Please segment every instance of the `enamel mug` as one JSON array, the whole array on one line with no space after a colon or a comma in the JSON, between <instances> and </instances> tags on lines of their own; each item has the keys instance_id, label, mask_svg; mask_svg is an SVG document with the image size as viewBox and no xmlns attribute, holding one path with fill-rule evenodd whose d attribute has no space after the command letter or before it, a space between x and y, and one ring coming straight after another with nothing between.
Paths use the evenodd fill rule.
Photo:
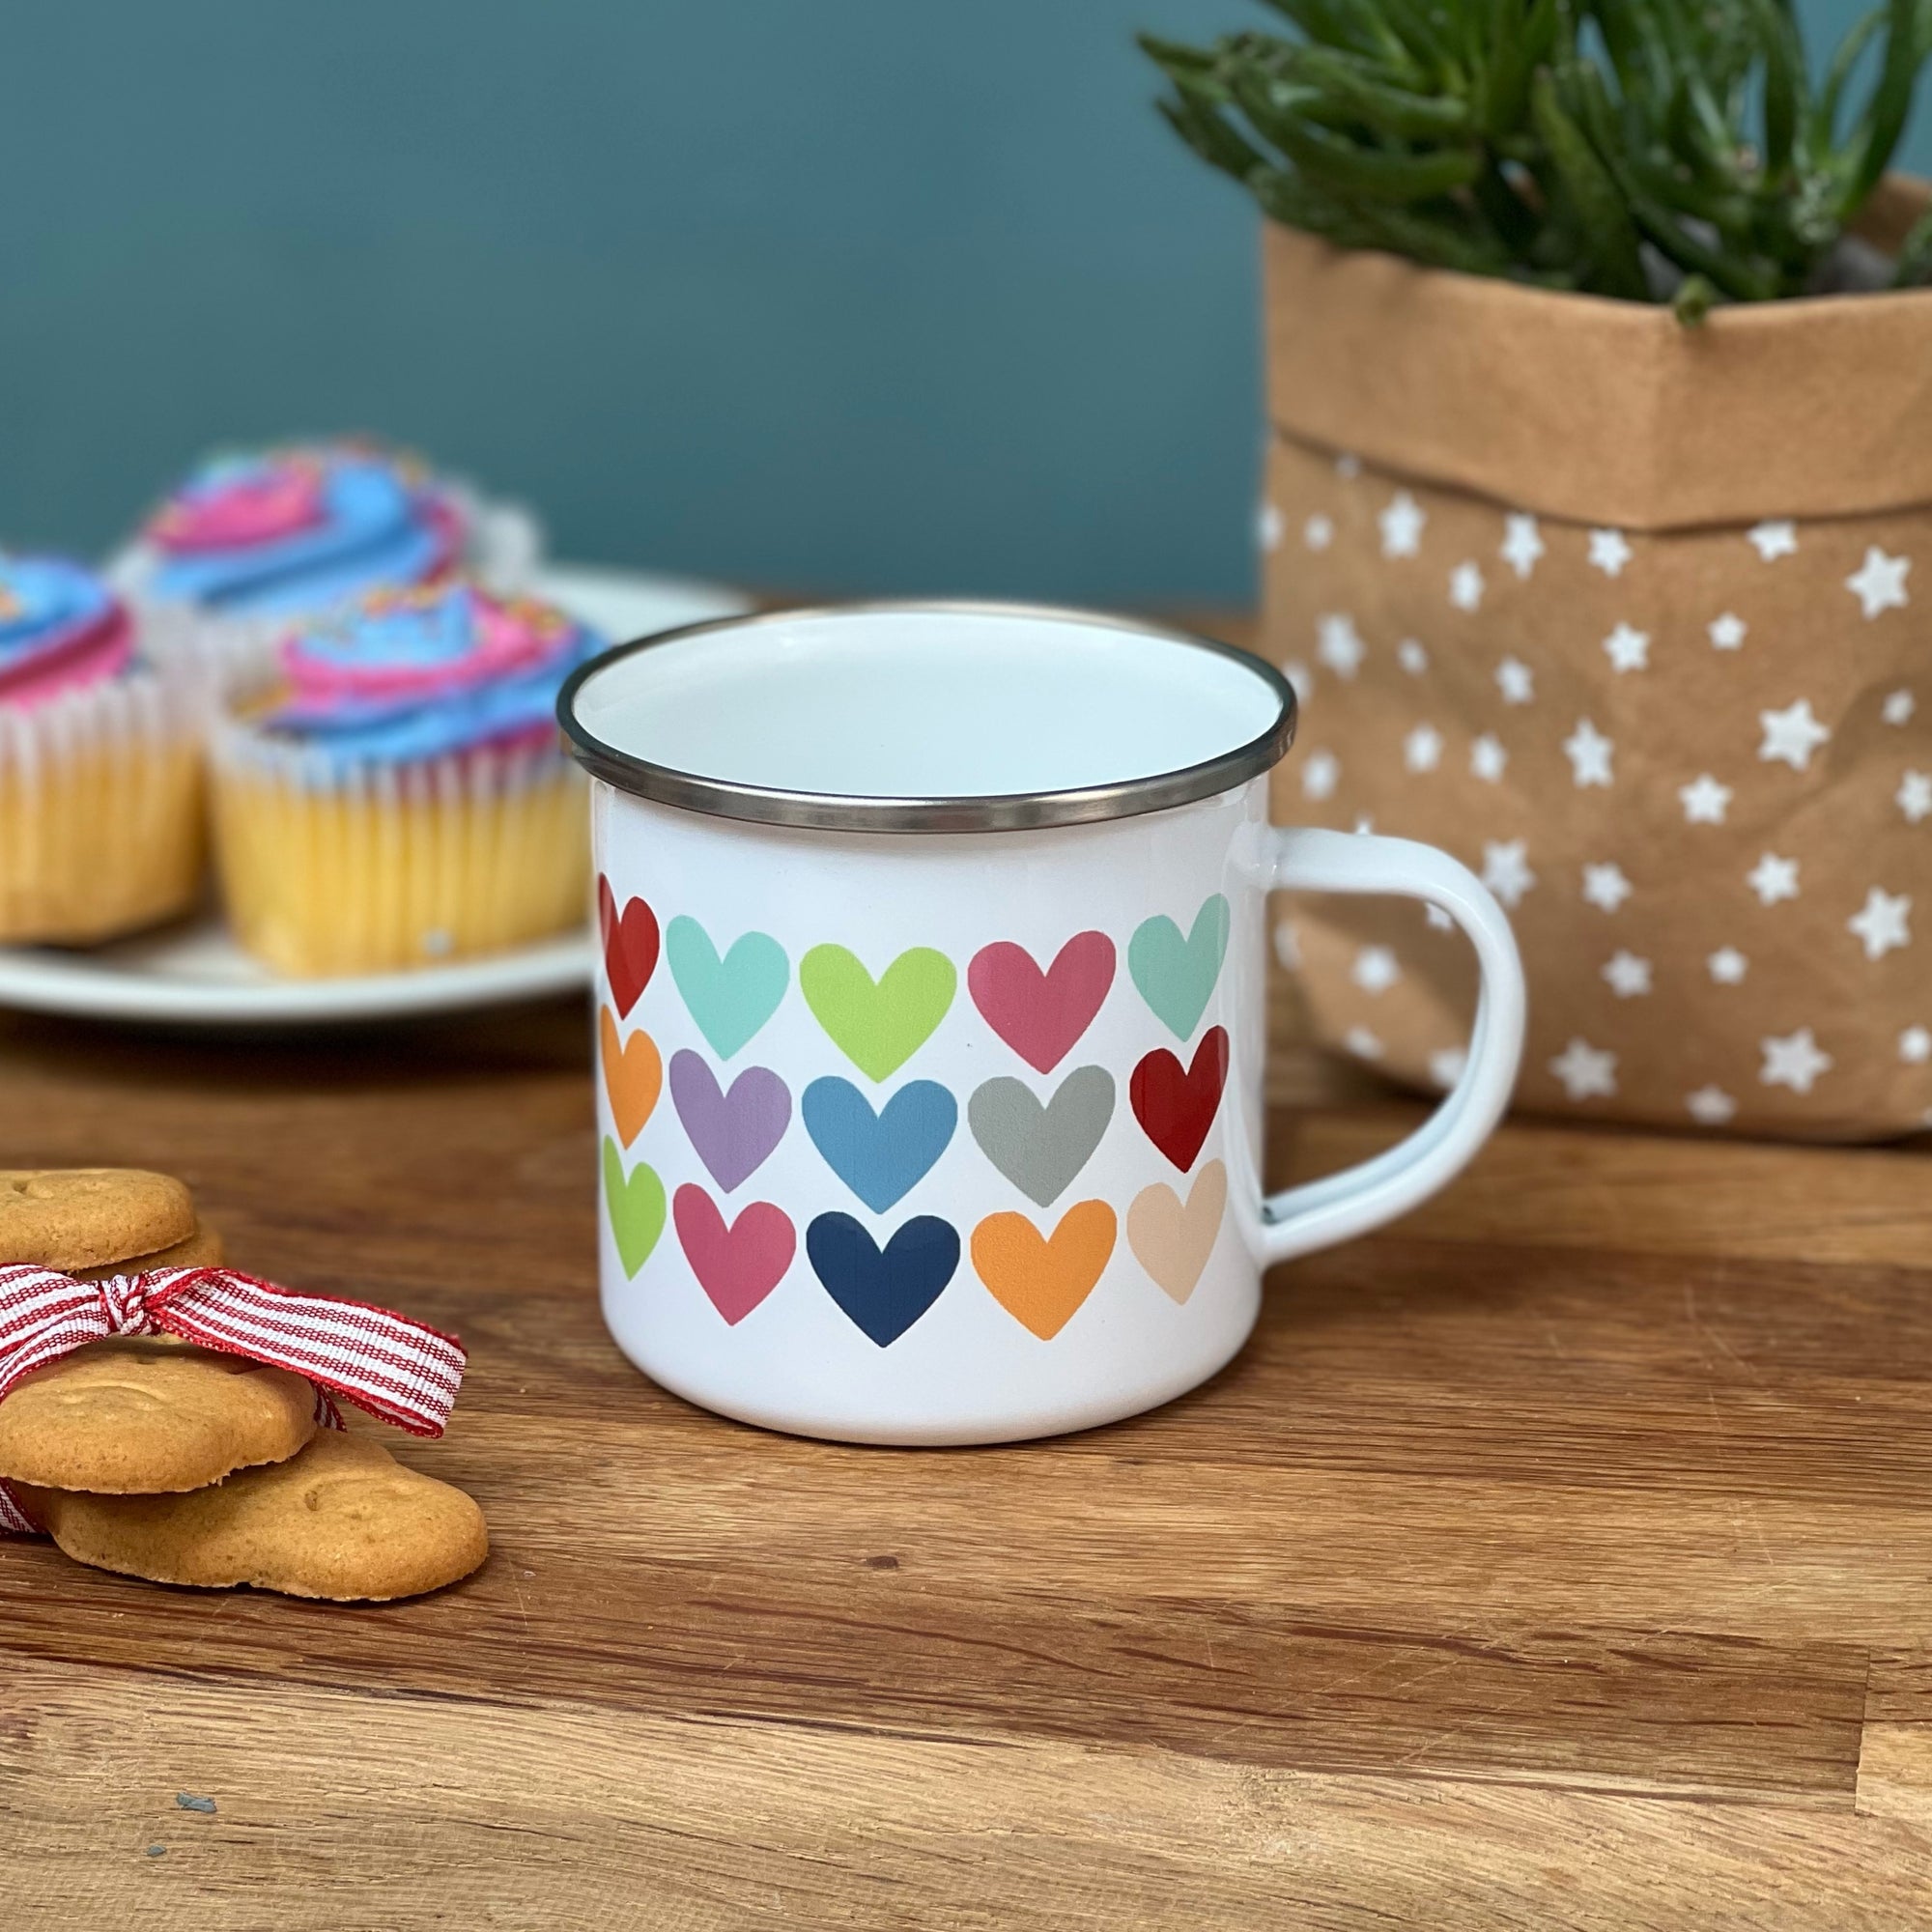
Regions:
<instances>
[{"instance_id":1,"label":"enamel mug","mask_svg":"<svg viewBox=\"0 0 1932 1932\"><path fill-rule=\"evenodd\" d=\"M777 1430L868 1443L950 1444L1024 1438L1097 1425L1162 1404L1215 1374L1250 1334L1268 1265L1365 1232L1415 1206L1459 1172L1493 1127L1514 1083L1525 1017L1521 970L1505 915L1472 873L1435 848L1388 838L1270 825L1266 775L1292 743L1295 696L1271 666L1231 647L1124 619L1022 606L906 605L790 611L700 624L623 647L576 671L558 701L561 724L589 774L601 936L597 1085L602 1305L615 1342L648 1376L697 1405ZM1464 1072L1432 1118L1405 1143L1350 1171L1269 1196L1263 1186L1265 899L1271 889L1412 895L1441 909L1469 935L1483 987Z\"/></svg>"}]
</instances>

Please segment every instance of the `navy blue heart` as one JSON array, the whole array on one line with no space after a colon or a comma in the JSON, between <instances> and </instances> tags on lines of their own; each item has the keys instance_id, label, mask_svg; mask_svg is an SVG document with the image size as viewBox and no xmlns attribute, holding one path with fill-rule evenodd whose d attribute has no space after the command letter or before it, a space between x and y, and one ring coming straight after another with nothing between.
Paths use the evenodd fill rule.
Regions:
<instances>
[{"instance_id":1,"label":"navy blue heart","mask_svg":"<svg viewBox=\"0 0 1932 1932\"><path fill-rule=\"evenodd\" d=\"M900 1226L881 1252L867 1230L851 1215L836 1211L818 1215L807 1230L807 1249L812 1267L831 1297L861 1331L882 1349L893 1344L936 1302L956 1270L960 1250L959 1236L952 1226L934 1216L917 1216Z\"/></svg>"},{"instance_id":2,"label":"navy blue heart","mask_svg":"<svg viewBox=\"0 0 1932 1932\"><path fill-rule=\"evenodd\" d=\"M932 1167L950 1142L957 1122L957 1105L951 1092L934 1082L922 1080L907 1083L876 1116L863 1092L844 1078L825 1077L813 1081L802 1095L801 1114L810 1139L835 1173L873 1212L884 1213L899 1201Z\"/></svg>"}]
</instances>

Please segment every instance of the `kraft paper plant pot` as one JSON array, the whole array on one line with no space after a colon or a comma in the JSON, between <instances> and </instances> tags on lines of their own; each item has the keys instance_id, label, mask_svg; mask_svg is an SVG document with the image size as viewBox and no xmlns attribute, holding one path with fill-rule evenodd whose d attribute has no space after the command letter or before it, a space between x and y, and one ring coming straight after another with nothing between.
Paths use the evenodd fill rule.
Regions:
<instances>
[{"instance_id":1,"label":"kraft paper plant pot","mask_svg":"<svg viewBox=\"0 0 1932 1932\"><path fill-rule=\"evenodd\" d=\"M1826 1139L1882 1138L1932 1124L1932 292L1886 293L1722 308L1688 330L1666 310L1436 271L1271 227L1265 236L1270 431L1263 527L1266 646L1302 699L1301 755L1275 775L1277 816L1430 838L1472 867L1508 908L1529 973L1530 1025L1518 1103L1569 1116ZM1276 931L1276 954L1300 972L1321 1038L1421 1088L1455 1079L1474 1002L1467 950L1413 907L1315 898ZM1895 240L1928 191L1894 180L1877 207L1875 240Z\"/></svg>"}]
</instances>

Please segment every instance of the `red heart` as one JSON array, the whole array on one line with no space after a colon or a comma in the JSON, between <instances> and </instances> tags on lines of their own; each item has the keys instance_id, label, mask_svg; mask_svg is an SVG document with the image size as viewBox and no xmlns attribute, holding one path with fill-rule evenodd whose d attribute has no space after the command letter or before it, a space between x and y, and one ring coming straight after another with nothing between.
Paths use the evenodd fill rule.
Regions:
<instances>
[{"instance_id":1,"label":"red heart","mask_svg":"<svg viewBox=\"0 0 1932 1932\"><path fill-rule=\"evenodd\" d=\"M1044 975L1029 952L1013 942L997 942L982 948L970 961L968 980L973 1000L995 1033L1040 1073L1049 1072L1081 1037L1098 1010L1114 977L1116 957L1112 940L1097 930L1077 933L1063 946Z\"/></svg>"},{"instance_id":2,"label":"red heart","mask_svg":"<svg viewBox=\"0 0 1932 1932\"><path fill-rule=\"evenodd\" d=\"M673 1214L681 1244L704 1293L729 1325L734 1325L760 1305L787 1272L795 1254L796 1238L793 1223L774 1203L751 1203L728 1227L720 1208L701 1188L688 1183L677 1188L673 1202Z\"/></svg>"},{"instance_id":3,"label":"red heart","mask_svg":"<svg viewBox=\"0 0 1932 1932\"><path fill-rule=\"evenodd\" d=\"M619 1018L627 1016L652 979L660 953L660 927L654 912L642 898L631 897L620 918L609 880L600 873L598 884L598 907L607 977Z\"/></svg>"},{"instance_id":4,"label":"red heart","mask_svg":"<svg viewBox=\"0 0 1932 1932\"><path fill-rule=\"evenodd\" d=\"M1150 1053L1135 1067L1130 1080L1130 1099L1135 1116L1155 1147L1183 1174L1190 1169L1198 1155L1219 1105L1229 1067L1229 1038L1226 1029L1216 1025L1198 1043L1191 1066L1184 1071L1175 1054L1164 1048Z\"/></svg>"}]
</instances>

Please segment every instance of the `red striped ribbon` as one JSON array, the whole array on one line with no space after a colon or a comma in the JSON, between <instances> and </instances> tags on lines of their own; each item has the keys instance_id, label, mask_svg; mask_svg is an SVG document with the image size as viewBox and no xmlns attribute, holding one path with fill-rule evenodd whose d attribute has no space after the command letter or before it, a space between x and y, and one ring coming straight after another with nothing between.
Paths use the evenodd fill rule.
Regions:
<instances>
[{"instance_id":1,"label":"red striped ribbon","mask_svg":"<svg viewBox=\"0 0 1932 1932\"><path fill-rule=\"evenodd\" d=\"M339 1397L412 1434L440 1436L459 1390L467 1355L457 1339L383 1308L340 1298L302 1293L221 1268L174 1268L89 1283L35 1266L0 1266L0 1402L24 1376L93 1341L114 1336L165 1334L302 1375L316 1386L319 1421L340 1428ZM36 1534L36 1527L0 1481L0 1532Z\"/></svg>"}]
</instances>

